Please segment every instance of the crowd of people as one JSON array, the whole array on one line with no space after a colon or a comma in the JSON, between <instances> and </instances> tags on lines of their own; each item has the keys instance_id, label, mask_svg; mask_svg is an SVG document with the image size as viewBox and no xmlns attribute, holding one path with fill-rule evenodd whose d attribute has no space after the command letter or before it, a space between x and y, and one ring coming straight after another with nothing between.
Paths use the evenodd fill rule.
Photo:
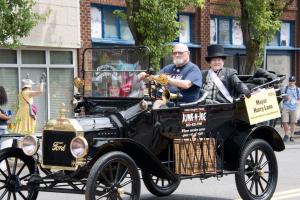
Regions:
<instances>
[{"instance_id":1,"label":"crowd of people","mask_svg":"<svg viewBox=\"0 0 300 200\"><path fill-rule=\"evenodd\" d=\"M243 96L249 98L251 95L249 88L240 80L235 69L224 67L224 62L227 56L222 45L211 45L207 47L207 53L206 60L210 67L208 70L202 70L195 64L190 61L190 52L186 44L179 43L174 46L172 51L173 63L162 68L157 75L152 75L142 72L137 76L142 80L146 78L152 79L162 74L167 74L168 83L167 88L172 93L180 93L182 96L179 103L186 103L193 102L200 98L204 90L207 94L206 101L207 104L220 103L232 103L235 98ZM33 98L43 92L45 80L45 75L42 76L37 90L32 90L32 86L35 84L31 79L27 78L22 80L22 89L18 96L18 107L13 121L8 113L4 111L1 107L7 103L7 95L4 88L0 85L0 135L6 134L8 121L12 124L10 131L14 133L29 134L34 134L36 125L36 108L33 103ZM294 141L294 135L297 118L296 116L297 106L300 101L300 88L295 86L296 79L294 76L290 76L288 85L282 89L283 98L282 109L282 121L285 134L283 138L284 141ZM164 100L156 100L153 105L153 109L158 109L162 107L169 107Z\"/></svg>"}]
</instances>

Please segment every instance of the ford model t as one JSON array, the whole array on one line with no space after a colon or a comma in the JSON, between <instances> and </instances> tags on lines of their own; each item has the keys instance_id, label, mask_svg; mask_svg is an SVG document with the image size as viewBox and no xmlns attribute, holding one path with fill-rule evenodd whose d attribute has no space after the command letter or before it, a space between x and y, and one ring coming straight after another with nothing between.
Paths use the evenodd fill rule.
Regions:
<instances>
[{"instance_id":1,"label":"ford model t","mask_svg":"<svg viewBox=\"0 0 300 200\"><path fill-rule=\"evenodd\" d=\"M251 98L238 98L232 103L207 104L205 91L196 102L183 104L179 102L180 94L171 94L166 88L167 80L164 75L145 81L139 79L139 73L145 71L151 73L147 48L139 47L125 48L111 48L85 49L84 56L82 78L75 79L74 83L79 89L72 102L74 109L74 117L70 118L65 117L66 108L62 107L58 117L47 122L40 136L31 135L21 136L10 134L16 141L14 146L1 150L0 160L7 168L0 170L0 199L37 199L39 191L84 194L86 200L105 199L140 199L141 179L152 194L159 196L171 195L177 188L181 180L195 178L203 179L231 174L235 175L237 189L242 199L255 200L266 200L271 198L275 190L278 177L277 163L274 151L281 151L285 148L281 138L277 131L265 123L278 116L277 88L282 78L274 78L256 86L254 77L246 76L242 78L252 89L253 93ZM152 109L153 102L159 98L170 104L167 108ZM251 107L251 99L256 97L255 93L260 95Z\"/></svg>"}]
</instances>

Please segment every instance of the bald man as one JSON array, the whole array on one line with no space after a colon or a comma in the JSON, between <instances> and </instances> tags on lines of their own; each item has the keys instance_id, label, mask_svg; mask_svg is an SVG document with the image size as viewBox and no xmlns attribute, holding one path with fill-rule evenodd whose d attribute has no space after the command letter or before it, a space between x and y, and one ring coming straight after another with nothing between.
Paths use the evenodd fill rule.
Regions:
<instances>
[{"instance_id":1,"label":"bald man","mask_svg":"<svg viewBox=\"0 0 300 200\"><path fill-rule=\"evenodd\" d=\"M159 72L159 74L163 73L168 75L168 88L172 93L176 93L180 92L183 97L180 101L182 103L186 103L195 101L199 99L200 95L200 89L202 86L202 74L198 66L190 61L190 53L188 48L185 44L179 43L174 46L172 53L173 60L173 64L168 65L164 67ZM160 101L156 101L153 107L158 108L161 106Z\"/></svg>"}]
</instances>

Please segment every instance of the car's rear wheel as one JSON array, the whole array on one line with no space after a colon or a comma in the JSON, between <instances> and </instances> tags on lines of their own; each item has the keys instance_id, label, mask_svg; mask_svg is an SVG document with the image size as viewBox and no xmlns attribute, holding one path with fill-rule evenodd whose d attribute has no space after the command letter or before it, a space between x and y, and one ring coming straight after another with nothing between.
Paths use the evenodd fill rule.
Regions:
<instances>
[{"instance_id":1,"label":"car's rear wheel","mask_svg":"<svg viewBox=\"0 0 300 200\"><path fill-rule=\"evenodd\" d=\"M255 139L248 142L242 152L240 157L238 173L235 175L236 183L237 188L240 195L244 200L268 200L272 197L275 190L277 184L278 174L278 170L276 157L272 148L266 141L259 139Z\"/></svg>"},{"instance_id":2,"label":"car's rear wheel","mask_svg":"<svg viewBox=\"0 0 300 200\"><path fill-rule=\"evenodd\" d=\"M180 183L180 179L177 179L177 181L173 181L161 178L158 177L143 171L142 170L142 175L144 183L147 189L153 194L157 196L167 196L173 193L178 187Z\"/></svg>"},{"instance_id":3,"label":"car's rear wheel","mask_svg":"<svg viewBox=\"0 0 300 200\"><path fill-rule=\"evenodd\" d=\"M110 152L100 157L97 161L93 166L88 177L85 196L87 200L95 200L114 199L119 200L123 199L138 200L140 196L140 178L138 170L136 165L134 161L126 154L122 152L114 151L116 152Z\"/></svg>"},{"instance_id":4,"label":"car's rear wheel","mask_svg":"<svg viewBox=\"0 0 300 200\"><path fill-rule=\"evenodd\" d=\"M23 199L24 200L36 200L38 195L37 185L28 184L28 180L30 176L34 173L35 169L35 165L34 160L30 157L25 155L21 149L13 148L2 149L0 155L0 161L1 165L0 170L0 199L15 200Z\"/></svg>"}]
</instances>

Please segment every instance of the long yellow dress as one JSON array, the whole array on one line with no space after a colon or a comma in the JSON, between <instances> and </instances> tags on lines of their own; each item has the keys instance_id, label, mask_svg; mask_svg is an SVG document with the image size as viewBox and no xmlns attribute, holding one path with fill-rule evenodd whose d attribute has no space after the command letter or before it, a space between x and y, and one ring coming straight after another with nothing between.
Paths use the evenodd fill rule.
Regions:
<instances>
[{"instance_id":1,"label":"long yellow dress","mask_svg":"<svg viewBox=\"0 0 300 200\"><path fill-rule=\"evenodd\" d=\"M29 96L29 93L24 91L22 91L18 96L19 105L18 108L15 118L15 119L10 130L11 133L18 133L26 135L31 135L35 133L36 125L36 120L31 117L29 111L29 105L24 99L25 98L31 105L33 102L33 97Z\"/></svg>"}]
</instances>

